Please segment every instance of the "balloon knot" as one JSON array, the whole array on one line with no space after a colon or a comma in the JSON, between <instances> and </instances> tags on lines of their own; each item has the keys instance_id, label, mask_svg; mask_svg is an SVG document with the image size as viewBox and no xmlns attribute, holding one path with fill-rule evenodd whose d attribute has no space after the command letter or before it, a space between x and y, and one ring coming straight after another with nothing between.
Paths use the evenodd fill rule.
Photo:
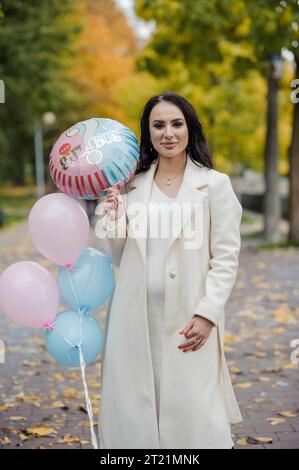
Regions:
<instances>
[{"instance_id":1,"label":"balloon knot","mask_svg":"<svg viewBox=\"0 0 299 470\"><path fill-rule=\"evenodd\" d=\"M43 329L50 330L48 331L53 331L55 325L55 321L47 321L40 327Z\"/></svg>"},{"instance_id":2,"label":"balloon knot","mask_svg":"<svg viewBox=\"0 0 299 470\"><path fill-rule=\"evenodd\" d=\"M65 266L68 270L73 271L75 268L74 263L68 263L70 264L66 264Z\"/></svg>"}]
</instances>

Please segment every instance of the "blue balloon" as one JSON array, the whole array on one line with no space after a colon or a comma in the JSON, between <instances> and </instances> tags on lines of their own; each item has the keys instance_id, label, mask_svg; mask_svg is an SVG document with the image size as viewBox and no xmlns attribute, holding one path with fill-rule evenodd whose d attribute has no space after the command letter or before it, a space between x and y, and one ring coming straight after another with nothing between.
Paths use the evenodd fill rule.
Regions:
<instances>
[{"instance_id":1,"label":"blue balloon","mask_svg":"<svg viewBox=\"0 0 299 470\"><path fill-rule=\"evenodd\" d=\"M73 265L74 269L70 270L62 265L59 270L58 283L61 294L65 300L72 308L76 310L85 308L88 312L92 312L96 310L104 303L114 290L115 281L114 276L114 267L110 260L102 253L94 248L86 247L82 251L80 256Z\"/></svg>"},{"instance_id":2,"label":"blue balloon","mask_svg":"<svg viewBox=\"0 0 299 470\"><path fill-rule=\"evenodd\" d=\"M79 343L80 345L80 314L76 311L66 311L58 314L55 319L54 329L45 331L46 348L50 355L60 364L75 367L80 366ZM92 363L96 358L98 354L102 352L104 340L104 333L100 326L98 321L86 313L82 313L81 328L82 341L81 345L84 361L86 365Z\"/></svg>"}]
</instances>

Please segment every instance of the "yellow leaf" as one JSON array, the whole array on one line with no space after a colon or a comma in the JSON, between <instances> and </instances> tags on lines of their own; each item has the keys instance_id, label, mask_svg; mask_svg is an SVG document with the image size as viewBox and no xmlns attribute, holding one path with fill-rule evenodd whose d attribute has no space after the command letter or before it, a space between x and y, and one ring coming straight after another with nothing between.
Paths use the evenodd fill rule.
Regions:
<instances>
[{"instance_id":1,"label":"yellow leaf","mask_svg":"<svg viewBox=\"0 0 299 470\"><path fill-rule=\"evenodd\" d=\"M67 434L63 436L62 439L61 439L56 442L61 443L65 443L67 444L72 443L76 443L80 441L79 437L73 435Z\"/></svg>"},{"instance_id":2,"label":"yellow leaf","mask_svg":"<svg viewBox=\"0 0 299 470\"><path fill-rule=\"evenodd\" d=\"M27 432L35 436L41 437L48 436L54 433L58 433L57 432L54 428L42 425L37 425L29 428L27 428Z\"/></svg>"},{"instance_id":3,"label":"yellow leaf","mask_svg":"<svg viewBox=\"0 0 299 470\"><path fill-rule=\"evenodd\" d=\"M13 407L15 405L5 404L1 404L0 407L0 412L6 411L9 407Z\"/></svg>"},{"instance_id":4,"label":"yellow leaf","mask_svg":"<svg viewBox=\"0 0 299 470\"><path fill-rule=\"evenodd\" d=\"M283 418L270 417L266 419L271 422L269 423L272 425L276 425L287 421Z\"/></svg>"},{"instance_id":5,"label":"yellow leaf","mask_svg":"<svg viewBox=\"0 0 299 470\"><path fill-rule=\"evenodd\" d=\"M284 411L282 411L278 413L279 415L289 417L295 417L297 416L297 412L295 411L296 412L292 411L286 410Z\"/></svg>"},{"instance_id":6,"label":"yellow leaf","mask_svg":"<svg viewBox=\"0 0 299 470\"><path fill-rule=\"evenodd\" d=\"M68 379L75 380L80 380L81 378L80 374L72 372L73 373L68 373L67 376Z\"/></svg>"},{"instance_id":7,"label":"yellow leaf","mask_svg":"<svg viewBox=\"0 0 299 470\"><path fill-rule=\"evenodd\" d=\"M87 421L85 422L85 426L90 427L90 423L91 422ZM98 425L95 421L94 423L94 427L98 426Z\"/></svg>"},{"instance_id":8,"label":"yellow leaf","mask_svg":"<svg viewBox=\"0 0 299 470\"><path fill-rule=\"evenodd\" d=\"M20 440L24 441L29 439L29 437L22 433L20 433L18 437L19 437Z\"/></svg>"},{"instance_id":9,"label":"yellow leaf","mask_svg":"<svg viewBox=\"0 0 299 470\"><path fill-rule=\"evenodd\" d=\"M37 361L33 361L25 360L22 362L22 365L29 367L37 367L42 365L42 363Z\"/></svg>"},{"instance_id":10,"label":"yellow leaf","mask_svg":"<svg viewBox=\"0 0 299 470\"><path fill-rule=\"evenodd\" d=\"M245 446L249 445L246 438L242 439L237 440L237 444L244 446Z\"/></svg>"},{"instance_id":11,"label":"yellow leaf","mask_svg":"<svg viewBox=\"0 0 299 470\"><path fill-rule=\"evenodd\" d=\"M261 437L247 436L247 442L250 444L258 444L260 442L272 443L272 438L268 437Z\"/></svg>"},{"instance_id":12,"label":"yellow leaf","mask_svg":"<svg viewBox=\"0 0 299 470\"><path fill-rule=\"evenodd\" d=\"M11 440L7 437L3 437L5 438L0 439L0 443L4 445L12 443L11 442Z\"/></svg>"},{"instance_id":13,"label":"yellow leaf","mask_svg":"<svg viewBox=\"0 0 299 470\"><path fill-rule=\"evenodd\" d=\"M68 407L61 401L55 401L51 404L50 408L63 408Z\"/></svg>"},{"instance_id":14,"label":"yellow leaf","mask_svg":"<svg viewBox=\"0 0 299 470\"><path fill-rule=\"evenodd\" d=\"M228 331L225 331L225 334L224 341L226 344L229 343L236 343L240 342L240 338L239 338L235 335L234 335Z\"/></svg>"},{"instance_id":15,"label":"yellow leaf","mask_svg":"<svg viewBox=\"0 0 299 470\"><path fill-rule=\"evenodd\" d=\"M235 386L235 387L243 389L248 388L252 386L252 383L250 382L244 382L242 383L237 383Z\"/></svg>"},{"instance_id":16,"label":"yellow leaf","mask_svg":"<svg viewBox=\"0 0 299 470\"><path fill-rule=\"evenodd\" d=\"M57 392L55 391L50 391L50 399L52 400L56 400L57 396Z\"/></svg>"},{"instance_id":17,"label":"yellow leaf","mask_svg":"<svg viewBox=\"0 0 299 470\"><path fill-rule=\"evenodd\" d=\"M231 373L236 374L240 374L241 372L241 370L237 367L231 367L230 370Z\"/></svg>"},{"instance_id":18,"label":"yellow leaf","mask_svg":"<svg viewBox=\"0 0 299 470\"><path fill-rule=\"evenodd\" d=\"M263 358L266 357L267 354L263 352L259 351L255 351L257 352L254 352L255 357L259 358Z\"/></svg>"},{"instance_id":19,"label":"yellow leaf","mask_svg":"<svg viewBox=\"0 0 299 470\"><path fill-rule=\"evenodd\" d=\"M64 390L62 395L63 395L64 398L79 398L77 397L81 396L80 392L76 391L78 390L74 388L68 388Z\"/></svg>"},{"instance_id":20,"label":"yellow leaf","mask_svg":"<svg viewBox=\"0 0 299 470\"><path fill-rule=\"evenodd\" d=\"M60 381L64 381L64 376L63 378L62 374L58 373L54 375L55 379L55 380Z\"/></svg>"},{"instance_id":21,"label":"yellow leaf","mask_svg":"<svg viewBox=\"0 0 299 470\"><path fill-rule=\"evenodd\" d=\"M27 419L26 417L18 416L12 416L8 418L12 421L14 421L27 420Z\"/></svg>"},{"instance_id":22,"label":"yellow leaf","mask_svg":"<svg viewBox=\"0 0 299 470\"><path fill-rule=\"evenodd\" d=\"M274 442L272 441L274 440L270 437L256 437L257 440L261 442L270 443Z\"/></svg>"}]
</instances>

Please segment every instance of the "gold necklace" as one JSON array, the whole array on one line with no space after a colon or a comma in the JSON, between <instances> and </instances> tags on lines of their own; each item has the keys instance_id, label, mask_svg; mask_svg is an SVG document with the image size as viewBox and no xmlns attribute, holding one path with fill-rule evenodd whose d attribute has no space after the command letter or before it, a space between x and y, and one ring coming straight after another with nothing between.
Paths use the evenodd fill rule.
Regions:
<instances>
[{"instance_id":1,"label":"gold necklace","mask_svg":"<svg viewBox=\"0 0 299 470\"><path fill-rule=\"evenodd\" d=\"M171 181L183 175L185 170L186 165L186 161L185 164L183 173L181 173L181 174L174 177L175 178L170 178L166 176L167 181L166 184L169 185L171 184ZM161 174L161 177L162 175L165 179L165 177L157 168L157 173Z\"/></svg>"},{"instance_id":2,"label":"gold necklace","mask_svg":"<svg viewBox=\"0 0 299 470\"><path fill-rule=\"evenodd\" d=\"M182 176L184 172L182 173L181 174L176 176L177 177L172 178L166 177L167 181L166 184L169 185L171 184L171 181L179 177L180 176ZM165 177L161 172L157 171L158 174L162 174L160 175L163 176L165 179Z\"/></svg>"}]
</instances>

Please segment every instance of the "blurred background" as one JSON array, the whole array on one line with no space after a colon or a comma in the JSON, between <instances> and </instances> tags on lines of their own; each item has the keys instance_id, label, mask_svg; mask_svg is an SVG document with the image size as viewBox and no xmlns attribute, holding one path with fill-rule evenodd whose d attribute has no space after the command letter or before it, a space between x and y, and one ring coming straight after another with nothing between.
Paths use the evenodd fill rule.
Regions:
<instances>
[{"instance_id":1,"label":"blurred background","mask_svg":"<svg viewBox=\"0 0 299 470\"><path fill-rule=\"evenodd\" d=\"M139 134L139 116L146 101L151 95L170 90L183 94L194 105L204 126L216 169L230 174L236 192L245 210L243 234L257 236L270 243L299 241L299 114L296 94L299 58L299 5L297 0L282 1L204 0L199 1L153 0L44 0L38 1L5 0L0 2L0 228L24 219L36 198L55 189L49 176L48 159L52 145L61 133L76 122L94 117L107 117L118 120ZM92 218L94 204L90 204L89 210Z\"/></svg>"}]
</instances>

